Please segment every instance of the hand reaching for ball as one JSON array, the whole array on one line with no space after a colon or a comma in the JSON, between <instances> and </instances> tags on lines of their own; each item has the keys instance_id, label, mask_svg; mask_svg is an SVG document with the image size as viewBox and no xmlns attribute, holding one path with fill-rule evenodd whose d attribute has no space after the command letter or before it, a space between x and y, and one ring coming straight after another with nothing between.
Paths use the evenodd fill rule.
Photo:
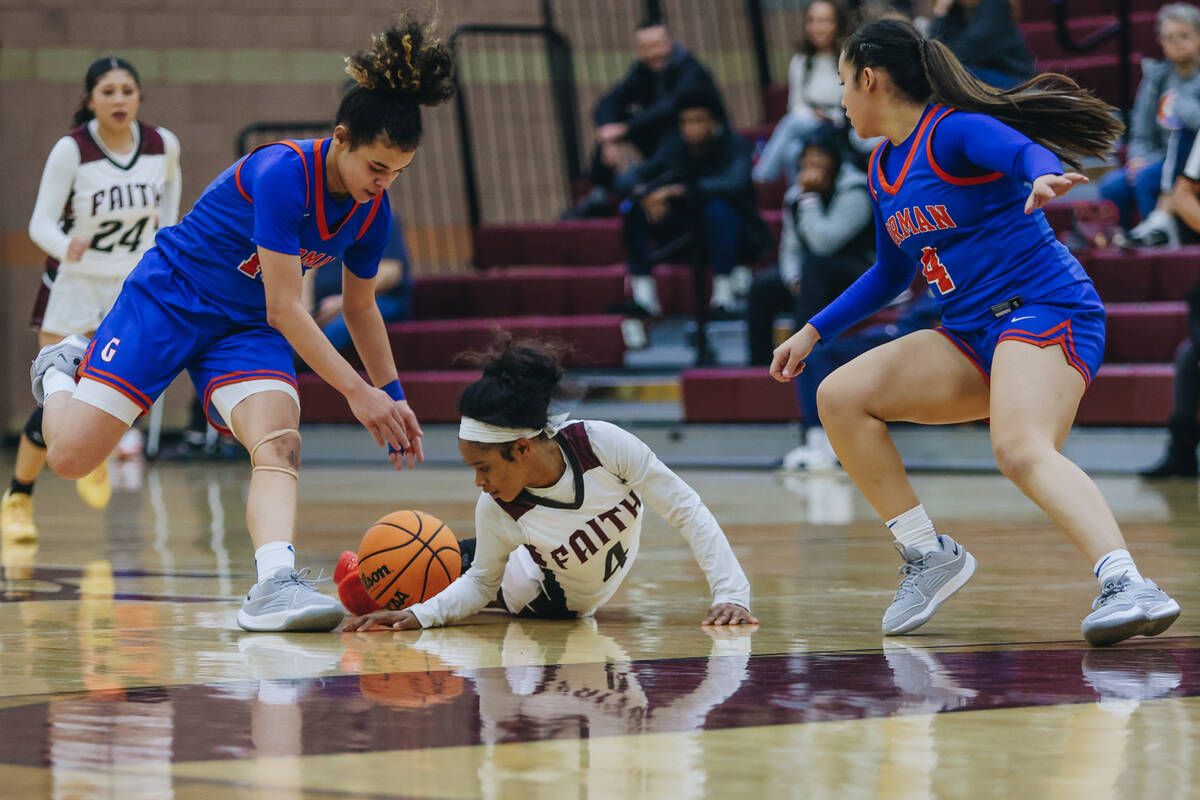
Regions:
<instances>
[{"instance_id":1,"label":"hand reaching for ball","mask_svg":"<svg viewBox=\"0 0 1200 800\"><path fill-rule=\"evenodd\" d=\"M421 625L414 614L408 610L393 611L389 610L380 610L365 615L348 617L338 629L338 632L364 632L386 630L411 630L420 629Z\"/></svg>"}]
</instances>

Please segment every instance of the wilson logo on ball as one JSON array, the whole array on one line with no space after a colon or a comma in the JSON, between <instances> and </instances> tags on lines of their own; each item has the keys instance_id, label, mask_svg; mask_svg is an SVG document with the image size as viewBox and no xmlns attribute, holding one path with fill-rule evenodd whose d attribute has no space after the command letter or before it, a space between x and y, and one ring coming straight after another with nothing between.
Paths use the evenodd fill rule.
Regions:
<instances>
[{"instance_id":1,"label":"wilson logo on ball","mask_svg":"<svg viewBox=\"0 0 1200 800\"><path fill-rule=\"evenodd\" d=\"M368 590L384 578L391 575L391 571L387 565L383 565L366 575L362 575L362 580L364 585Z\"/></svg>"}]
</instances>

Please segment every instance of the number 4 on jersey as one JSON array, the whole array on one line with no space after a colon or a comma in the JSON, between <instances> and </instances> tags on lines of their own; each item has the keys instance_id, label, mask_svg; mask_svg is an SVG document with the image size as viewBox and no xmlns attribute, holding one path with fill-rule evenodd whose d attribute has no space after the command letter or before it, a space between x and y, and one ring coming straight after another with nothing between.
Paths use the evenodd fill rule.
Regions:
<instances>
[{"instance_id":1,"label":"number 4 on jersey","mask_svg":"<svg viewBox=\"0 0 1200 800\"><path fill-rule=\"evenodd\" d=\"M945 266L940 260L936 247L927 246L922 248L921 263L923 276L931 286L935 286L941 295L945 295L952 291L956 288L954 283Z\"/></svg>"}]
</instances>

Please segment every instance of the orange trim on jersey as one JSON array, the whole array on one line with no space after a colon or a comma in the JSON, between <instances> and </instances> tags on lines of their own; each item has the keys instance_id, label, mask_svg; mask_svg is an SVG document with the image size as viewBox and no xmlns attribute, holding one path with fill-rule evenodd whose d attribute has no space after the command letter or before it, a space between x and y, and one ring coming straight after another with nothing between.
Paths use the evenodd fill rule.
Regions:
<instances>
[{"instance_id":1,"label":"orange trim on jersey","mask_svg":"<svg viewBox=\"0 0 1200 800\"><path fill-rule=\"evenodd\" d=\"M87 378L107 385L121 393L145 411L153 404L147 396L127 381L111 373L96 369L86 362L79 369L79 378Z\"/></svg>"},{"instance_id":2,"label":"orange trim on jersey","mask_svg":"<svg viewBox=\"0 0 1200 800\"><path fill-rule=\"evenodd\" d=\"M876 165L880 156L881 151L886 144L886 140L880 142L874 149L869 159L868 174L869 179L868 184L873 199L878 200L878 195L876 191L874 183L869 177L875 173Z\"/></svg>"},{"instance_id":3,"label":"orange trim on jersey","mask_svg":"<svg viewBox=\"0 0 1200 800\"><path fill-rule=\"evenodd\" d=\"M1065 321L1042 333L1037 333L1021 330L1008 330L998 338L997 343L1008 340L1012 340L1032 344L1041 348L1053 345L1059 345L1062 349L1067 362L1081 374L1086 384L1090 385L1092 377L1084 362L1075 351L1070 319Z\"/></svg>"},{"instance_id":4,"label":"orange trim on jersey","mask_svg":"<svg viewBox=\"0 0 1200 800\"><path fill-rule=\"evenodd\" d=\"M245 190L240 179L240 172L249 157L249 153L238 165L235 170L235 183L238 190L249 203L253 204L253 199Z\"/></svg>"},{"instance_id":5,"label":"orange trim on jersey","mask_svg":"<svg viewBox=\"0 0 1200 800\"><path fill-rule=\"evenodd\" d=\"M374 200L365 220L356 237L356 241L360 239L365 235L377 213L382 201L383 195L381 192Z\"/></svg>"},{"instance_id":6,"label":"orange trim on jersey","mask_svg":"<svg viewBox=\"0 0 1200 800\"><path fill-rule=\"evenodd\" d=\"M921 145L921 140L934 115L942 108L936 104L922 120L917 130L916 137L894 185L888 183L882 169L882 152L876 163L876 171L880 185L888 194L896 195L901 187L918 150Z\"/></svg>"},{"instance_id":7,"label":"orange trim on jersey","mask_svg":"<svg viewBox=\"0 0 1200 800\"><path fill-rule=\"evenodd\" d=\"M339 223L336 229L330 232L326 220L323 200L325 187L323 158L320 150L325 140L321 139L314 142L314 169L317 186L317 190L314 196L315 200L318 230L322 240L329 240L338 234L349 220L354 216L357 210L357 205L353 206L351 209Z\"/></svg>"},{"instance_id":8,"label":"orange trim on jersey","mask_svg":"<svg viewBox=\"0 0 1200 800\"><path fill-rule=\"evenodd\" d=\"M939 326L933 329L948 339L951 343L957 347L970 362L982 375L986 383L990 386L990 375L973 349L963 341L942 326Z\"/></svg>"},{"instance_id":9,"label":"orange trim on jersey","mask_svg":"<svg viewBox=\"0 0 1200 800\"><path fill-rule=\"evenodd\" d=\"M994 172L979 176L964 178L952 176L940 167L935 160L932 149L932 140L934 132L937 126L943 119L956 110L951 108L944 111L933 121L925 141L925 148L927 160L936 175L942 180L950 184L958 186L970 186L990 183L1004 177L1003 173Z\"/></svg>"},{"instance_id":10,"label":"orange trim on jersey","mask_svg":"<svg viewBox=\"0 0 1200 800\"><path fill-rule=\"evenodd\" d=\"M263 148L278 144L285 145L294 150L301 158L304 165L306 185L306 201L308 196L310 184L307 160L300 146L290 140L283 140L257 146L248 154L244 157L235 169L235 183L239 191L248 202L253 203L253 199L245 190L240 179L240 171L250 157Z\"/></svg>"},{"instance_id":11,"label":"orange trim on jersey","mask_svg":"<svg viewBox=\"0 0 1200 800\"><path fill-rule=\"evenodd\" d=\"M286 373L268 370L258 370L229 373L213 378L206 387L202 403L206 417L213 426L220 432L226 434L231 434L233 430L217 423L210 412L212 395L219 388L241 382L247 382L257 380L279 380L288 384L298 391L298 386L294 378Z\"/></svg>"}]
</instances>

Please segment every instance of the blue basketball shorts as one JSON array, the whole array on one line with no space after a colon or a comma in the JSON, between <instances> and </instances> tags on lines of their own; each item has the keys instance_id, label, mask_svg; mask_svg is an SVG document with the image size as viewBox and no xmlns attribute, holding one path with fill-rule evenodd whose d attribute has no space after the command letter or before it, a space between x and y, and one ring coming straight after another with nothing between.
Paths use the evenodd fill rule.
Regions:
<instances>
[{"instance_id":1,"label":"blue basketball shorts","mask_svg":"<svg viewBox=\"0 0 1200 800\"><path fill-rule=\"evenodd\" d=\"M984 327L971 330L961 330L940 325L936 330L948 338L980 371L989 382L994 350L1001 341L1011 340L1025 342L1039 347L1060 346L1069 365L1078 371L1089 386L1100 366L1104 355L1106 314L1102 302L1091 283L1078 283L1057 291L1048 296L1010 310Z\"/></svg>"},{"instance_id":2,"label":"blue basketball shorts","mask_svg":"<svg viewBox=\"0 0 1200 800\"><path fill-rule=\"evenodd\" d=\"M147 409L181 371L187 370L212 425L222 432L230 432L228 421L233 407L250 395L264 391L283 391L299 405L291 348L282 335L251 309L234 311L201 294L152 247L129 276L114 306L99 326L79 370L80 385L74 396L130 424Z\"/></svg>"}]
</instances>

